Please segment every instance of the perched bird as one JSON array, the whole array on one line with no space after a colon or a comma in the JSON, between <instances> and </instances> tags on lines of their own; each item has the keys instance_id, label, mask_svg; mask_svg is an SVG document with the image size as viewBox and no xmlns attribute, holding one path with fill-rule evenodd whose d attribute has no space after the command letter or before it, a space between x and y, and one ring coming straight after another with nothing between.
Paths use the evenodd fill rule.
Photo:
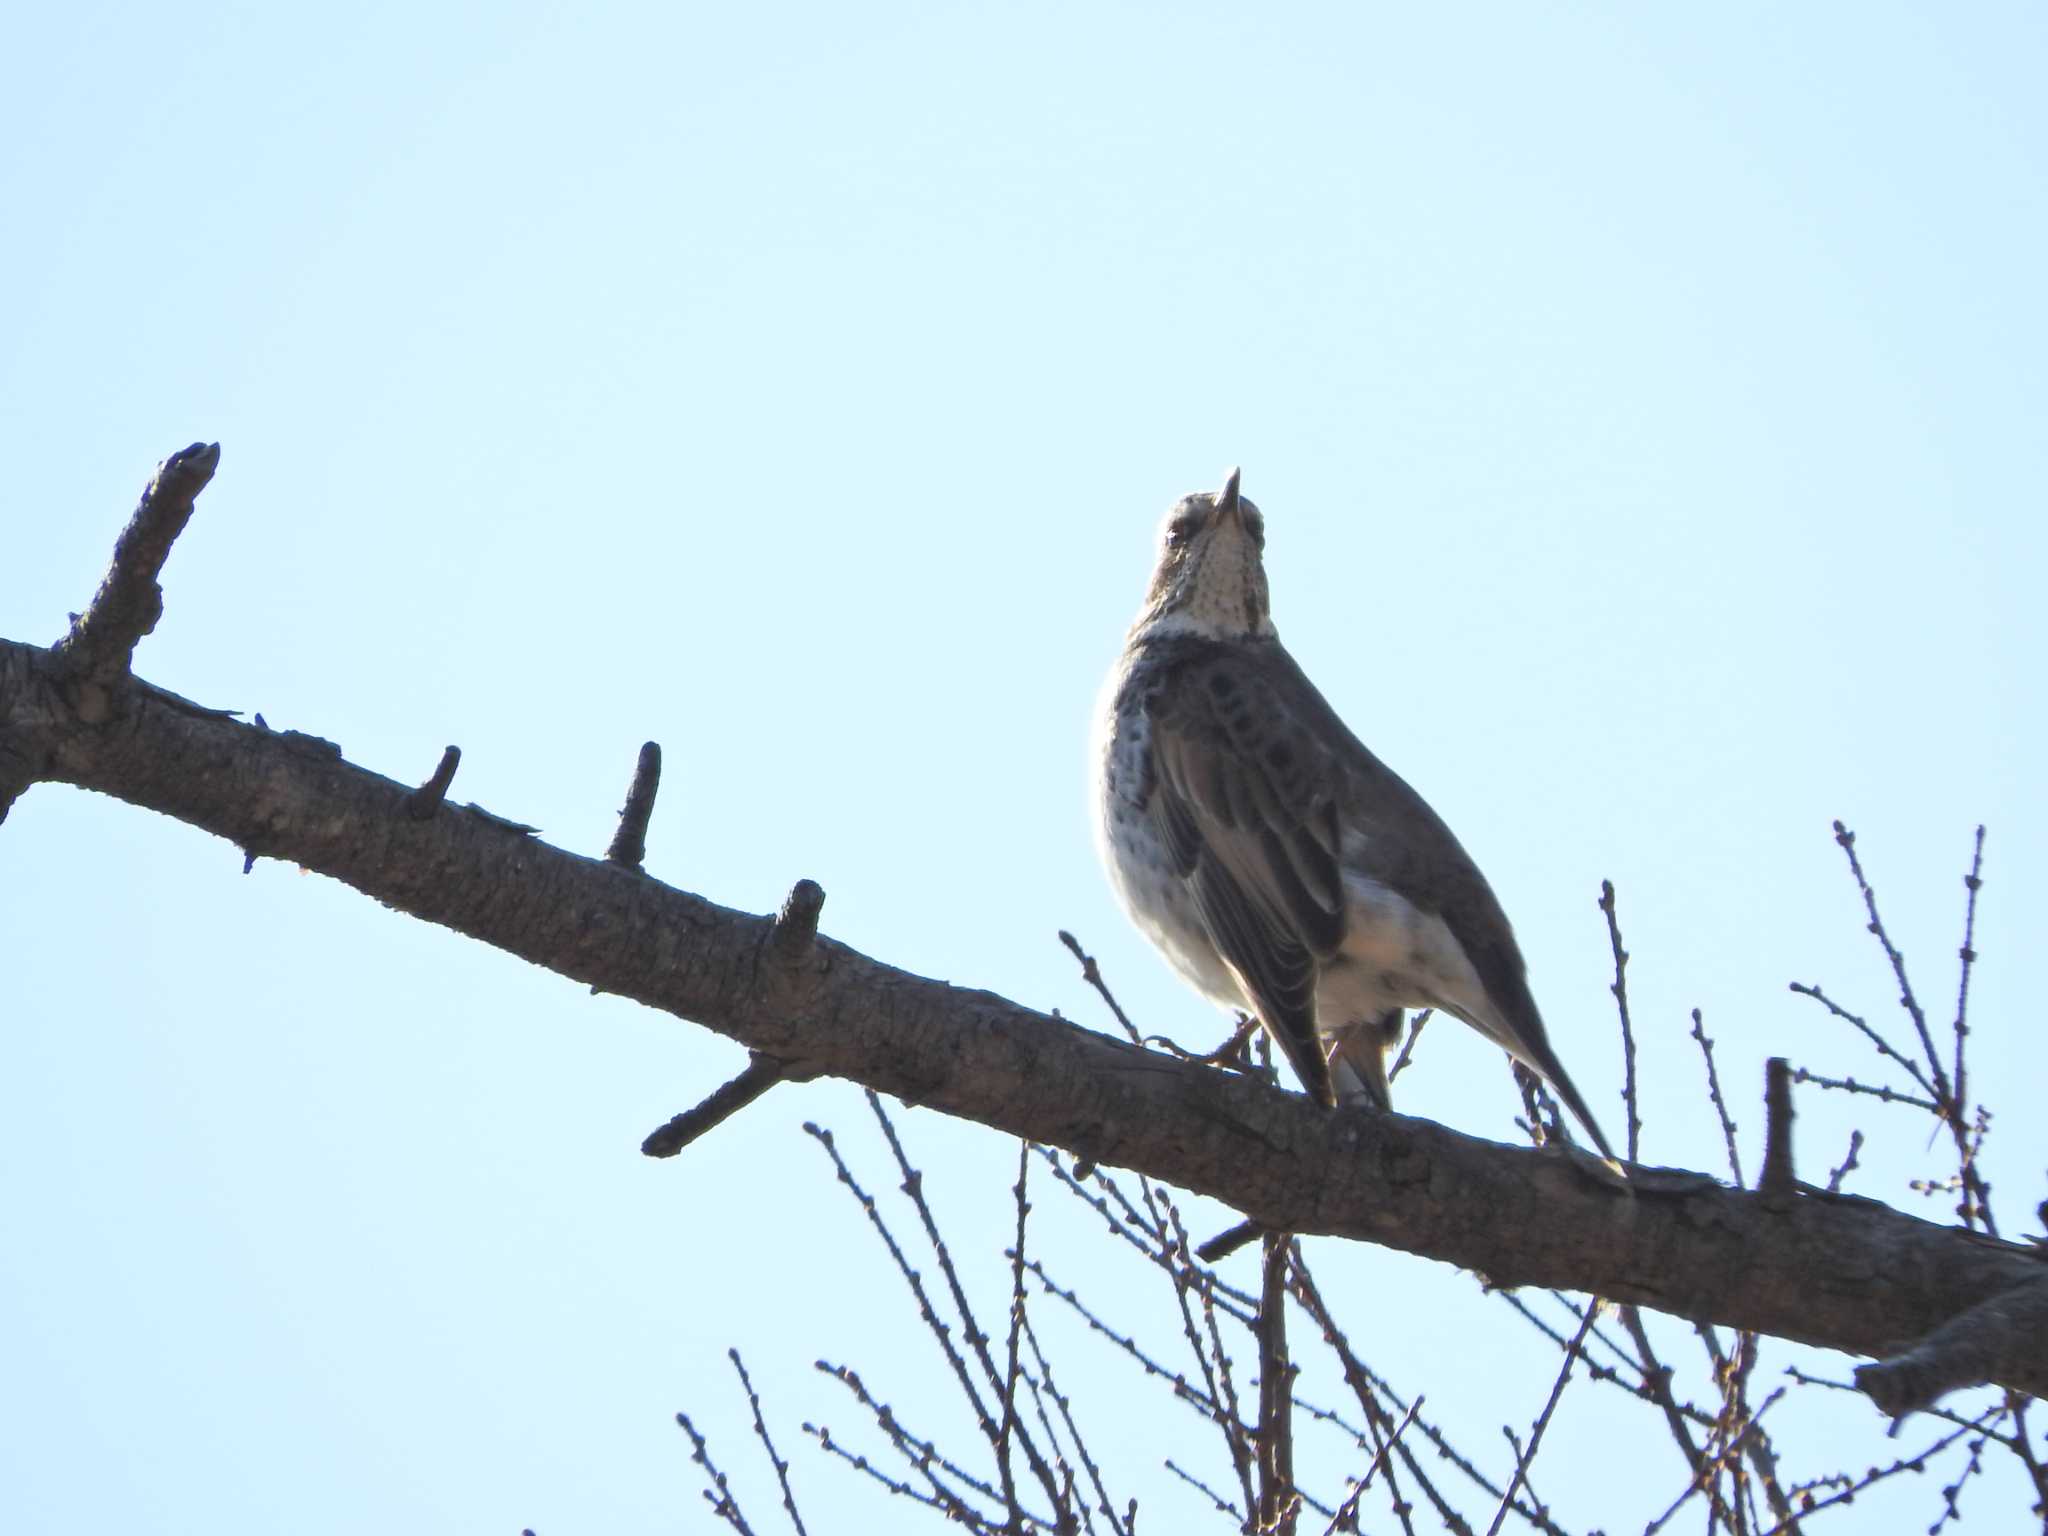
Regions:
<instances>
[{"instance_id":1,"label":"perched bird","mask_svg":"<svg viewBox=\"0 0 2048 1536\"><path fill-rule=\"evenodd\" d=\"M1609 1145L1549 1043L1508 918L1476 865L1425 800L1358 741L1282 646L1271 619L1261 511L1240 493L1235 469L1219 493L1187 495L1169 513L1146 601L1105 684L1093 746L1098 846L1120 900L1136 923L1196 987L1221 1004L1255 1013L1317 1100L1390 1106L1385 1054L1400 1036L1404 1008L1432 1007L1460 1018L1547 1079L1610 1161Z\"/></svg>"}]
</instances>

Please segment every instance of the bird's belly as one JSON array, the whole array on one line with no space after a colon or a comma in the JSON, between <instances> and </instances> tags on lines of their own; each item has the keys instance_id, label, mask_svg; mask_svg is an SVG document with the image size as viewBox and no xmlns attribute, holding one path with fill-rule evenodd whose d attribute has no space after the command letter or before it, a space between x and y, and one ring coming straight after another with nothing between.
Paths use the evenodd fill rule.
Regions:
<instances>
[{"instance_id":1,"label":"bird's belly","mask_svg":"<svg viewBox=\"0 0 2048 1536\"><path fill-rule=\"evenodd\" d=\"M1144 813L1112 801L1099 808L1098 840L1113 889L1131 920L1190 983L1217 1003L1230 1008L1251 1008L1232 973L1222 962L1201 921L1186 883L1172 870L1165 850Z\"/></svg>"},{"instance_id":2,"label":"bird's belly","mask_svg":"<svg viewBox=\"0 0 2048 1536\"><path fill-rule=\"evenodd\" d=\"M1396 1008L1440 1007L1472 1022L1472 1013L1490 1014L1480 981L1463 949L1438 915L1419 909L1385 886L1353 876L1346 876L1347 926L1340 952L1324 964L1317 991L1319 1027L1330 1032Z\"/></svg>"},{"instance_id":3,"label":"bird's belly","mask_svg":"<svg viewBox=\"0 0 2048 1536\"><path fill-rule=\"evenodd\" d=\"M1227 1008L1251 1008L1235 979L1216 953L1185 882L1175 871L1151 817L1133 790L1143 782L1144 728L1142 716L1124 711L1118 698L1120 673L1112 672L1098 716L1092 794L1098 852L1119 901L1136 926L1195 988Z\"/></svg>"}]
</instances>

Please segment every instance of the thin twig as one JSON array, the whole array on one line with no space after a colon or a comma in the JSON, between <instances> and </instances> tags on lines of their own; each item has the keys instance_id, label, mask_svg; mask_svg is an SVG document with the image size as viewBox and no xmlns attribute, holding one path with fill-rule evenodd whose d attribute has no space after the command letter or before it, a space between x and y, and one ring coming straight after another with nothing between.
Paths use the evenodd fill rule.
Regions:
<instances>
[{"instance_id":1,"label":"thin twig","mask_svg":"<svg viewBox=\"0 0 2048 1536\"><path fill-rule=\"evenodd\" d=\"M729 1348L727 1353L747 1396L752 1414L754 1430L770 1461L781 1489L783 1506L799 1536L808 1536L798 1509L788 1477L789 1463L779 1455L766 1425L759 1396L736 1348Z\"/></svg>"},{"instance_id":2,"label":"thin twig","mask_svg":"<svg viewBox=\"0 0 2048 1536\"><path fill-rule=\"evenodd\" d=\"M1732 1178L1737 1187L1744 1184L1736 1141L1736 1125L1729 1113L1718 1079L1711 1040L1704 1032L1701 1009L1696 1008L1691 1011L1692 1026L1691 1037L1699 1044L1705 1062L1710 1098L1719 1116Z\"/></svg>"},{"instance_id":3,"label":"thin twig","mask_svg":"<svg viewBox=\"0 0 2048 1536\"><path fill-rule=\"evenodd\" d=\"M925 1468L927 1480L933 1484L934 1491L927 1492L889 1475L864 1456L835 1441L827 1427L806 1422L802 1429L817 1440L824 1451L838 1457L894 1494L939 1511L952 1521L977 1534L994 1532L995 1528L978 1512L933 1478Z\"/></svg>"},{"instance_id":4,"label":"thin twig","mask_svg":"<svg viewBox=\"0 0 2048 1536\"><path fill-rule=\"evenodd\" d=\"M1818 1002L1832 1014L1858 1030L1882 1056L1900 1066L1932 1101L1937 1091L1919 1065L1898 1051L1865 1019L1838 1004L1818 984L1789 983L1789 991Z\"/></svg>"},{"instance_id":5,"label":"thin twig","mask_svg":"<svg viewBox=\"0 0 2048 1536\"><path fill-rule=\"evenodd\" d=\"M1433 1016L1434 1009L1422 1009L1413 1015L1402 1047L1388 1073L1388 1080L1390 1085L1411 1062L1421 1032Z\"/></svg>"},{"instance_id":6,"label":"thin twig","mask_svg":"<svg viewBox=\"0 0 2048 1536\"><path fill-rule=\"evenodd\" d=\"M1243 1520L1241 1512L1228 1502L1206 1483L1169 1458L1165 1462L1166 1469L1196 1489L1209 1499L1217 1512L1224 1515L1234 1522Z\"/></svg>"},{"instance_id":7,"label":"thin twig","mask_svg":"<svg viewBox=\"0 0 2048 1536\"><path fill-rule=\"evenodd\" d=\"M743 1536L752 1536L752 1530L731 1491L726 1477L711 1458L706 1438L700 1434L686 1413L679 1411L676 1415L677 1424L688 1434L693 1446L692 1460L702 1467L710 1486L702 1491L703 1497L717 1515Z\"/></svg>"},{"instance_id":8,"label":"thin twig","mask_svg":"<svg viewBox=\"0 0 2048 1536\"><path fill-rule=\"evenodd\" d=\"M692 1108L678 1114L645 1137L640 1150L648 1157L670 1158L744 1108L781 1082L802 1077L788 1063L754 1052L747 1067Z\"/></svg>"},{"instance_id":9,"label":"thin twig","mask_svg":"<svg viewBox=\"0 0 2048 1536\"><path fill-rule=\"evenodd\" d=\"M1965 931L1959 951L1960 969L1957 1006L1953 1029L1954 1041L1953 1078L1958 1105L1967 1103L1965 1045L1968 1034L1967 1014L1970 984L1977 955L1974 943L1974 929L1978 894L1982 886L1982 863L1986 829L1980 824L1975 831L1972 865L1964 881L1967 893Z\"/></svg>"},{"instance_id":10,"label":"thin twig","mask_svg":"<svg viewBox=\"0 0 2048 1536\"><path fill-rule=\"evenodd\" d=\"M1956 1100L1934 1044L1924 1012L1907 977L1903 955L1892 942L1878 912L1874 892L1865 875L1855 849L1855 835L1839 819L1833 823L1835 839L1846 855L1869 917L1868 929L1880 942L1900 988L1899 1001L1912 1020L1933 1078L1933 1095L1938 1103L1953 1104Z\"/></svg>"},{"instance_id":11,"label":"thin twig","mask_svg":"<svg viewBox=\"0 0 2048 1536\"><path fill-rule=\"evenodd\" d=\"M1627 1118L1628 1162L1639 1162L1641 1126L1636 1065L1636 1048L1626 986L1626 969L1629 958L1618 925L1615 890L1611 882L1603 878L1598 905L1606 920L1614 966L1614 979L1609 989L1616 999L1624 1052L1624 1095Z\"/></svg>"},{"instance_id":12,"label":"thin twig","mask_svg":"<svg viewBox=\"0 0 2048 1536\"><path fill-rule=\"evenodd\" d=\"M901 1188L916 1210L947 1284L955 1310L962 1322L964 1338L979 1364L991 1390L1000 1397L1005 1382L988 1349L988 1336L978 1325L950 1253L923 1193L923 1174L911 1165L893 1122L877 1093L870 1089L864 1094L903 1177ZM1013 1437L1050 1502L1057 1503L1057 1480L1025 1425L1013 1422ZM1001 1425L982 1408L978 1395L973 1399L985 1434L994 1448L1002 1436Z\"/></svg>"},{"instance_id":13,"label":"thin twig","mask_svg":"<svg viewBox=\"0 0 2048 1536\"><path fill-rule=\"evenodd\" d=\"M1105 1484L1101 1470L1073 1416L1070 1399L1058 1389L1051 1364L1043 1350L1027 1312L1024 1319L1024 1333L1047 1394L1057 1410L1096 1495L1097 1507L1107 1520L1115 1536L1131 1536L1135 1507L1133 1501L1130 1518L1119 1518Z\"/></svg>"},{"instance_id":14,"label":"thin twig","mask_svg":"<svg viewBox=\"0 0 2048 1536\"><path fill-rule=\"evenodd\" d=\"M1828 1193L1839 1193L1848 1174L1860 1167L1859 1154L1863 1144L1863 1133L1858 1129L1853 1129L1844 1160L1832 1170L1827 1186Z\"/></svg>"},{"instance_id":15,"label":"thin twig","mask_svg":"<svg viewBox=\"0 0 2048 1536\"><path fill-rule=\"evenodd\" d=\"M1692 1436L1683 1411L1671 1389L1673 1371L1659 1360L1638 1307L1623 1304L1619 1309L1621 1323L1633 1342L1644 1374L1644 1388L1663 1414L1669 1431L1687 1463L1697 1477L1703 1471L1704 1457Z\"/></svg>"},{"instance_id":16,"label":"thin twig","mask_svg":"<svg viewBox=\"0 0 2048 1536\"><path fill-rule=\"evenodd\" d=\"M1093 956L1086 953L1072 933L1062 929L1058 931L1058 938L1080 963L1084 982L1096 990L1133 1044L1143 1044L1141 1033L1132 1023L1108 987Z\"/></svg>"},{"instance_id":17,"label":"thin twig","mask_svg":"<svg viewBox=\"0 0 2048 1536\"><path fill-rule=\"evenodd\" d=\"M1284 1233L1266 1237L1258 1337L1260 1369L1259 1383L1258 1460L1260 1476L1258 1510L1260 1532L1284 1536L1293 1530L1294 1520L1287 1512L1295 1501L1291 1412L1293 1369L1289 1361L1286 1333L1286 1287L1290 1242Z\"/></svg>"},{"instance_id":18,"label":"thin twig","mask_svg":"<svg viewBox=\"0 0 2048 1536\"><path fill-rule=\"evenodd\" d=\"M1014 1521L1017 1511L1015 1487L1011 1464L1011 1440L1017 1421L1016 1396L1020 1372L1020 1340L1025 1308L1025 1291L1023 1281L1027 1219L1030 1208L1026 1194L1031 1149L1029 1141L1019 1141L1018 1177L1013 1189L1016 1213L1014 1245L1011 1251L1012 1287L1005 1370L1001 1394L1003 1418L996 1450L998 1466L1006 1503Z\"/></svg>"},{"instance_id":19,"label":"thin twig","mask_svg":"<svg viewBox=\"0 0 2048 1536\"><path fill-rule=\"evenodd\" d=\"M1796 1516L1784 1519L1760 1536L1784 1536L1795 1528L1797 1521L1808 1519L1834 1506L1848 1503L1872 1486L1904 1471L1922 1472L1931 1458L1973 1430L1980 1430L2002 1410L1996 1408L1989 1410L1970 1426L1955 1429L1930 1444L1914 1456L1901 1458L1883 1467L1873 1467L1863 1476L1827 1497L1818 1499L1802 1508Z\"/></svg>"},{"instance_id":20,"label":"thin twig","mask_svg":"<svg viewBox=\"0 0 2048 1536\"><path fill-rule=\"evenodd\" d=\"M1322 1536L1335 1536L1339 1531L1357 1529L1359 1503L1374 1477L1387 1462L1387 1458L1399 1443L1403 1434L1414 1420L1424 1400L1419 1394L1405 1412L1389 1437L1380 1444L1363 1474L1354 1480L1343 1501L1332 1517Z\"/></svg>"},{"instance_id":21,"label":"thin twig","mask_svg":"<svg viewBox=\"0 0 2048 1536\"><path fill-rule=\"evenodd\" d=\"M935 1441L920 1436L903 1423L893 1408L873 1396L858 1373L848 1366L836 1366L820 1359L815 1368L837 1380L853 1394L857 1402L873 1416L875 1424L894 1449L924 1479L933 1491L963 1509L969 1509L957 1490L947 1487L941 1473L992 1503L1003 1503L1001 1491L983 1477L978 1477L939 1451ZM1050 1527L1052 1522L1024 1511L1022 1518L1040 1527ZM975 1519L987 1519L976 1511Z\"/></svg>"},{"instance_id":22,"label":"thin twig","mask_svg":"<svg viewBox=\"0 0 2048 1536\"><path fill-rule=\"evenodd\" d=\"M1526 1483L1529 1468L1539 1449L1545 1432L1570 1378L1573 1367L1598 1314L1601 1302L1598 1297L1589 1299L1579 1331L1567 1349L1565 1359L1542 1411L1533 1424L1526 1452L1518 1455L1513 1474L1488 1527L1487 1536L1496 1536L1514 1506L1514 1496Z\"/></svg>"},{"instance_id":23,"label":"thin twig","mask_svg":"<svg viewBox=\"0 0 2048 1536\"><path fill-rule=\"evenodd\" d=\"M803 1129L823 1146L833 1162L839 1178L854 1195L886 1247L916 1301L920 1319L939 1345L984 1434L993 1441L996 1423L980 1397L965 1360L952 1341L952 1329L939 1316L927 1292L920 1274L913 1268L883 1217L874 1198L861 1186L838 1151L832 1133L806 1121Z\"/></svg>"},{"instance_id":24,"label":"thin twig","mask_svg":"<svg viewBox=\"0 0 2048 1536\"><path fill-rule=\"evenodd\" d=\"M1939 1116L1939 1108L1931 1099L1924 1099L1881 1085L1864 1084L1852 1077L1835 1079L1801 1067L1794 1071L1793 1079L1794 1083L1811 1083L1824 1089L1877 1098L1882 1102L1899 1104Z\"/></svg>"}]
</instances>

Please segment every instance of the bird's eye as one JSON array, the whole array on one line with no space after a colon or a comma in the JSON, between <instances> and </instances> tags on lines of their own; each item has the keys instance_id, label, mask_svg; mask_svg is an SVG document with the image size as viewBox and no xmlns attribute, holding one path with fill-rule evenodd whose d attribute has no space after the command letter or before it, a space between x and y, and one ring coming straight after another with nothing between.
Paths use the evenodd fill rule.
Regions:
<instances>
[{"instance_id":1,"label":"bird's eye","mask_svg":"<svg viewBox=\"0 0 2048 1536\"><path fill-rule=\"evenodd\" d=\"M1175 517L1168 525L1165 534L1165 543L1168 548L1176 548L1185 544L1192 535L1198 520L1190 514Z\"/></svg>"},{"instance_id":2,"label":"bird's eye","mask_svg":"<svg viewBox=\"0 0 2048 1536\"><path fill-rule=\"evenodd\" d=\"M1265 539L1265 530L1262 516L1255 513L1246 519L1246 525L1253 543L1258 549L1263 550Z\"/></svg>"}]
</instances>

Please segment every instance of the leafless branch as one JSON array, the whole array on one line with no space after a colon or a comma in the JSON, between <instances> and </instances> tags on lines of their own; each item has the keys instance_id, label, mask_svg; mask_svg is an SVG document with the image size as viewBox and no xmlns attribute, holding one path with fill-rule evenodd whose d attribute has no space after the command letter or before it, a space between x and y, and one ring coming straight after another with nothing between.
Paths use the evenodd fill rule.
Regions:
<instances>
[{"instance_id":1,"label":"leafless branch","mask_svg":"<svg viewBox=\"0 0 2048 1536\"><path fill-rule=\"evenodd\" d=\"M1640 1161L1641 1122L1636 1065L1636 1051L1626 985L1626 969L1629 958L1618 925L1616 894L1611 882L1603 878L1598 906L1605 918L1614 965L1614 979L1609 988L1616 1001L1624 1051L1624 1095L1627 1119L1627 1159L1631 1164Z\"/></svg>"},{"instance_id":2,"label":"leafless branch","mask_svg":"<svg viewBox=\"0 0 2048 1536\"><path fill-rule=\"evenodd\" d=\"M711 1458L706 1439L696 1428L686 1413L678 1411L676 1420L693 1444L692 1460L701 1467L710 1486L702 1491L702 1495L715 1513L742 1536L752 1536L752 1530L730 1489L725 1475Z\"/></svg>"},{"instance_id":3,"label":"leafless branch","mask_svg":"<svg viewBox=\"0 0 2048 1536\"><path fill-rule=\"evenodd\" d=\"M1539 1449L1545 1432L1566 1387L1601 1305L1598 1297L1588 1301L1580 1328L1565 1352L1565 1359L1544 1406L1533 1425L1526 1449L1517 1455L1513 1474L1501 1498L1487 1531L1487 1536L1497 1536L1509 1514L1515 1508L1515 1495L1526 1483L1529 1468Z\"/></svg>"},{"instance_id":4,"label":"leafless branch","mask_svg":"<svg viewBox=\"0 0 2048 1536\"><path fill-rule=\"evenodd\" d=\"M644 1155L656 1158L672 1157L757 1099L778 1083L808 1076L788 1063L753 1052L747 1067L691 1109L680 1113L645 1137L640 1148Z\"/></svg>"},{"instance_id":5,"label":"leafless branch","mask_svg":"<svg viewBox=\"0 0 2048 1536\"><path fill-rule=\"evenodd\" d=\"M1736 1125L1729 1112L1721 1089L1715 1064L1713 1042L1704 1032L1701 1010L1696 1008L1691 1011L1691 1037L1699 1046L1704 1060L1710 1099L1717 1113L1723 1134L1726 1154L1734 1183L1739 1186L1744 1183L1736 1141Z\"/></svg>"},{"instance_id":6,"label":"leafless branch","mask_svg":"<svg viewBox=\"0 0 2048 1536\"><path fill-rule=\"evenodd\" d=\"M798 1536L808 1535L795 1500L788 1478L789 1464L778 1452L765 1421L759 1397L737 1348L729 1348L727 1353L747 1397L752 1415L754 1431L770 1462L781 1490L783 1506Z\"/></svg>"}]
</instances>

